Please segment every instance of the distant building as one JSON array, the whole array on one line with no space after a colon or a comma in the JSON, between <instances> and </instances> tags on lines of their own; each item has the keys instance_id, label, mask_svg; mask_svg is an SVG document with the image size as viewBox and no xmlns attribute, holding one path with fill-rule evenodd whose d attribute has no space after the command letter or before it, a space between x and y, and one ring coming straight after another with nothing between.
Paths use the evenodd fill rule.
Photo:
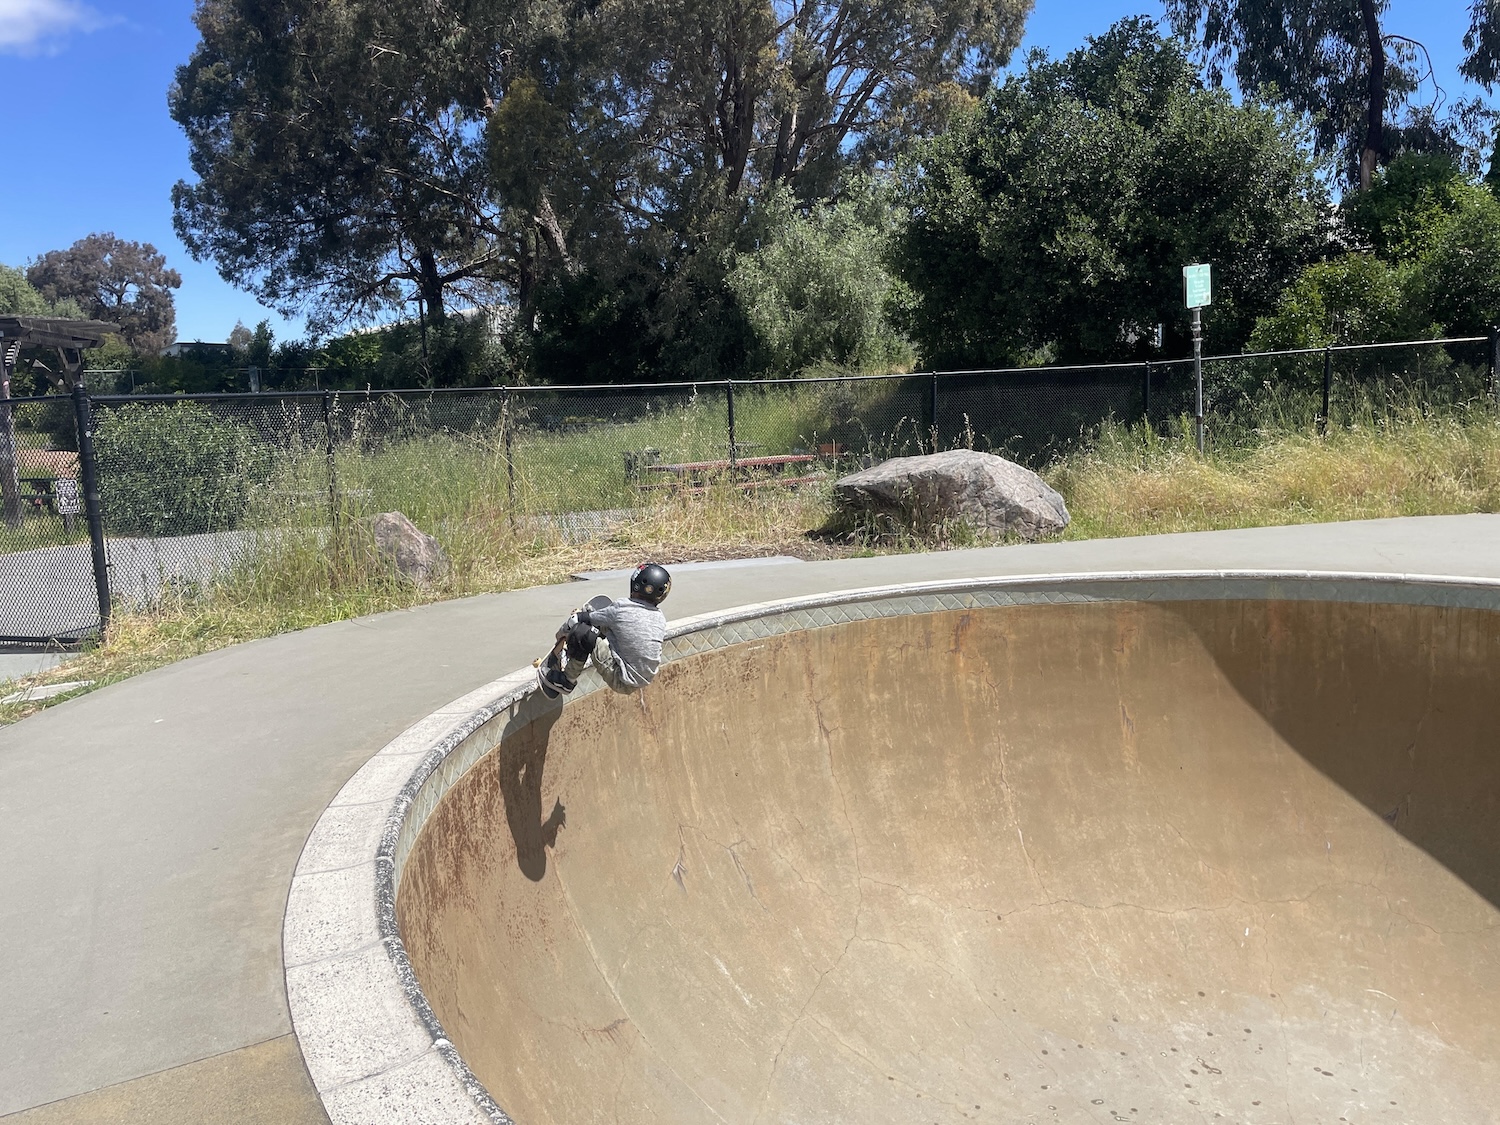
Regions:
<instances>
[{"instance_id":1,"label":"distant building","mask_svg":"<svg viewBox=\"0 0 1500 1125\"><path fill-rule=\"evenodd\" d=\"M233 357L234 349L232 344L196 341L177 341L162 349L160 354L164 357L177 357L192 356L200 358L219 357Z\"/></svg>"}]
</instances>

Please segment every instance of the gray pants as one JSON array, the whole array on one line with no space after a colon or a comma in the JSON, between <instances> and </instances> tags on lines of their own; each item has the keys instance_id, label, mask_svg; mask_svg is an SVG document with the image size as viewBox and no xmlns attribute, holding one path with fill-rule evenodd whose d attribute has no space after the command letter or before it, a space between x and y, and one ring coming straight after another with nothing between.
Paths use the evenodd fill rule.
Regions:
<instances>
[{"instance_id":1,"label":"gray pants","mask_svg":"<svg viewBox=\"0 0 1500 1125\"><path fill-rule=\"evenodd\" d=\"M621 679L617 659L605 638L599 637L595 644L590 658L581 660L569 654L564 670L569 679L576 682L591 661L605 684L615 691L624 694L630 694L639 690L639 686L628 683Z\"/></svg>"}]
</instances>

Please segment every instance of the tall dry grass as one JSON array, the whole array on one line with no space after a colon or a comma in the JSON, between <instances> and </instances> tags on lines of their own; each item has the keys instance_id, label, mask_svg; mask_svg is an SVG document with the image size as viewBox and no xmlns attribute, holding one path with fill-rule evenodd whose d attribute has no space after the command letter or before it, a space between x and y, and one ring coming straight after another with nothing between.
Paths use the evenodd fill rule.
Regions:
<instances>
[{"instance_id":1,"label":"tall dry grass","mask_svg":"<svg viewBox=\"0 0 1500 1125\"><path fill-rule=\"evenodd\" d=\"M1435 415L1407 411L1373 414L1321 436L1313 432L1261 430L1253 443L1217 448L1205 456L1198 455L1191 434L1182 428L1166 437L1140 427L1105 426L1091 446L1062 460L1046 473L1050 481L1064 496L1075 519L1067 537L1076 539L1413 515L1500 511L1500 422L1489 410L1467 410Z\"/></svg>"}]
</instances>

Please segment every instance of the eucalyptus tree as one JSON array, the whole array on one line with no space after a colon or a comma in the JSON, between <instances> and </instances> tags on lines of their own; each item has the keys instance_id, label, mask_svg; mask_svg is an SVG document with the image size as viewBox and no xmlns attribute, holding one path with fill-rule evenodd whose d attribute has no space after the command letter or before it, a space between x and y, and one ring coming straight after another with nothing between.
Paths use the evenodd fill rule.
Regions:
<instances>
[{"instance_id":1,"label":"eucalyptus tree","mask_svg":"<svg viewBox=\"0 0 1500 1125\"><path fill-rule=\"evenodd\" d=\"M493 179L501 197L523 205L547 188L572 252L538 304L536 356L543 369L634 377L651 370L692 378L731 372L744 361L747 325L725 278L736 252L750 235L744 219L771 189L787 188L806 206L836 196L851 171L890 162L910 140L940 131L951 112L975 102L1019 40L1032 0L601 0L527 57L489 122Z\"/></svg>"},{"instance_id":2,"label":"eucalyptus tree","mask_svg":"<svg viewBox=\"0 0 1500 1125\"><path fill-rule=\"evenodd\" d=\"M1460 67L1460 74L1492 90L1500 78L1500 0L1474 0L1470 7L1471 25L1462 42L1466 56Z\"/></svg>"},{"instance_id":3,"label":"eucalyptus tree","mask_svg":"<svg viewBox=\"0 0 1500 1125\"><path fill-rule=\"evenodd\" d=\"M1412 64L1418 44L1382 29L1389 0L1194 0L1162 0L1176 32L1197 44L1210 81L1217 86L1231 71L1240 88L1253 96L1268 86L1296 110L1312 118L1320 152L1340 155L1350 180L1368 188L1376 168L1387 154L1387 134L1392 110L1403 104L1416 88L1418 76Z\"/></svg>"}]
</instances>

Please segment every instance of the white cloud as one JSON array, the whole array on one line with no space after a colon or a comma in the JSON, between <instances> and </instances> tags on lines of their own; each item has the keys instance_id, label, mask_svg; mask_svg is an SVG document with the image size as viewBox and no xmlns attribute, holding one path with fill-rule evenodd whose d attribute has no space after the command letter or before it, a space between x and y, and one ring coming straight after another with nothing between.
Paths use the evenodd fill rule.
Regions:
<instances>
[{"instance_id":1,"label":"white cloud","mask_svg":"<svg viewBox=\"0 0 1500 1125\"><path fill-rule=\"evenodd\" d=\"M59 39L71 32L96 30L111 21L93 9L75 0L0 0L0 53L29 54L56 48Z\"/></svg>"}]
</instances>

